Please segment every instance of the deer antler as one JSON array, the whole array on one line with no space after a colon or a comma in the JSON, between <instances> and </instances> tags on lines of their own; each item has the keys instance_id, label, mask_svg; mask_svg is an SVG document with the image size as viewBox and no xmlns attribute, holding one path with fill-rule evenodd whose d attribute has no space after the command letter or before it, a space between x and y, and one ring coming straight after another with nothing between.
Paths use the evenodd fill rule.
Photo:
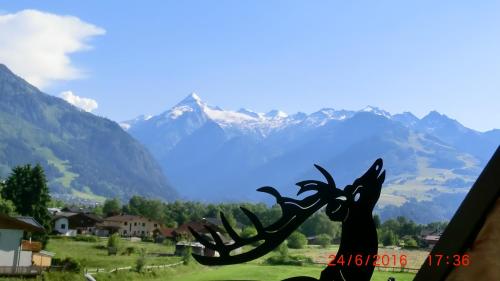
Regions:
<instances>
[{"instance_id":1,"label":"deer antler","mask_svg":"<svg viewBox=\"0 0 500 281\"><path fill-rule=\"evenodd\" d=\"M275 189L269 186L261 187L256 191L268 193L275 197L282 210L282 217L274 223L268 226L264 227L256 215L247 209L240 206L240 208L252 223L257 231L255 236L244 238L239 236L231 226L222 211L220 215L222 223L228 234L234 242L231 244L224 244L221 238L217 232L208 226L205 226L213 238L213 243L189 227L189 229L195 238L207 248L211 249L219 253L220 257L210 257L193 254L193 257L200 263L206 265L224 265L235 264L249 261L260 257L266 254L275 248L281 243L309 217L331 200L337 197L339 192L331 175L324 169L318 165L314 165L323 175L326 179L327 183L314 180L309 180L296 183L300 188L297 195L307 191L316 191L318 192L301 200L284 197ZM253 243L259 241L265 241L251 250L240 254L230 255L231 251Z\"/></svg>"}]
</instances>

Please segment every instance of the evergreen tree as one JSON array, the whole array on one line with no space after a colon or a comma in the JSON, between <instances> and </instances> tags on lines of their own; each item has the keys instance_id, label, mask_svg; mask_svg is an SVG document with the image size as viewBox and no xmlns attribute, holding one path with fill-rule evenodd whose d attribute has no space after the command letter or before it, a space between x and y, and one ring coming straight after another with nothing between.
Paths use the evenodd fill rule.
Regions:
<instances>
[{"instance_id":1,"label":"evergreen tree","mask_svg":"<svg viewBox=\"0 0 500 281\"><path fill-rule=\"evenodd\" d=\"M31 165L28 164L23 166L18 166L14 168L4 184L4 186L1 191L1 195L4 199L12 201L16 211L19 215L26 216L30 216L37 220L46 230L46 233L42 234L34 234L32 237L45 243L47 239L47 233L50 233L51 229L51 222L49 212L47 208L51 200L44 171L42 167L37 164L33 169Z\"/></svg>"}]
</instances>

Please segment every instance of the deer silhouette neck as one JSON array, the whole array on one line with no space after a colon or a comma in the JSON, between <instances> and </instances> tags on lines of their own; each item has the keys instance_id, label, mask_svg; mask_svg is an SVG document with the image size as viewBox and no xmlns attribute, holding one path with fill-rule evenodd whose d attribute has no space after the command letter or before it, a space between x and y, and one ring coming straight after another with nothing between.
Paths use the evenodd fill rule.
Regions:
<instances>
[{"instance_id":1,"label":"deer silhouette neck","mask_svg":"<svg viewBox=\"0 0 500 281\"><path fill-rule=\"evenodd\" d=\"M320 281L334 281L338 280L345 281L370 280L372 274L374 269L374 258L378 251L378 239L375 224L371 213L367 214L352 214L346 221L342 223L341 242L339 249L334 259L329 266L322 271ZM361 256L363 261L362 268L354 263L356 256ZM346 264L351 258L351 265ZM343 261L343 266L341 261Z\"/></svg>"}]
</instances>

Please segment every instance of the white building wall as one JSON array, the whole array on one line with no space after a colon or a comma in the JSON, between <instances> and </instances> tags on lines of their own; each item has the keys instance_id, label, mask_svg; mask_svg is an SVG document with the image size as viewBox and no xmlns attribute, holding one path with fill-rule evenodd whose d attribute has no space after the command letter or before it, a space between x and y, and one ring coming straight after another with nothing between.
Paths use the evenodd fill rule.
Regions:
<instances>
[{"instance_id":1,"label":"white building wall","mask_svg":"<svg viewBox=\"0 0 500 281\"><path fill-rule=\"evenodd\" d=\"M57 218L59 219L55 220L54 230L60 233L65 234L69 229L69 223L67 218L61 217L63 218Z\"/></svg>"},{"instance_id":2,"label":"white building wall","mask_svg":"<svg viewBox=\"0 0 500 281\"><path fill-rule=\"evenodd\" d=\"M27 266L31 266L32 264L32 252L30 251L21 251L19 257L19 262L18 266L24 267Z\"/></svg>"},{"instance_id":3,"label":"white building wall","mask_svg":"<svg viewBox=\"0 0 500 281\"><path fill-rule=\"evenodd\" d=\"M17 264L19 257L19 253L21 240L23 236L23 230L7 229L0 229L0 266L14 266Z\"/></svg>"}]
</instances>

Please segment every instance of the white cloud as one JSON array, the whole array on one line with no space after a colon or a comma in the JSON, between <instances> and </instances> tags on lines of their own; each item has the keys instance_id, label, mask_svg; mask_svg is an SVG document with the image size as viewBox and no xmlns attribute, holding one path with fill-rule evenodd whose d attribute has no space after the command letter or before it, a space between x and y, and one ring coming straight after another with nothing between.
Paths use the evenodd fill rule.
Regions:
<instances>
[{"instance_id":1,"label":"white cloud","mask_svg":"<svg viewBox=\"0 0 500 281\"><path fill-rule=\"evenodd\" d=\"M86 43L90 37L104 34L106 30L85 22L74 16L64 16L33 10L24 10L16 13L6 14L0 14L0 62L35 86L42 88L57 80L70 80L80 78L84 75L81 70L72 65L69 54L91 48Z\"/></svg>"},{"instance_id":2,"label":"white cloud","mask_svg":"<svg viewBox=\"0 0 500 281\"><path fill-rule=\"evenodd\" d=\"M69 103L83 110L88 112L92 112L93 110L97 109L98 105L97 101L93 99L81 97L78 96L73 94L73 92L69 91L65 91L60 94L60 97Z\"/></svg>"}]
</instances>

